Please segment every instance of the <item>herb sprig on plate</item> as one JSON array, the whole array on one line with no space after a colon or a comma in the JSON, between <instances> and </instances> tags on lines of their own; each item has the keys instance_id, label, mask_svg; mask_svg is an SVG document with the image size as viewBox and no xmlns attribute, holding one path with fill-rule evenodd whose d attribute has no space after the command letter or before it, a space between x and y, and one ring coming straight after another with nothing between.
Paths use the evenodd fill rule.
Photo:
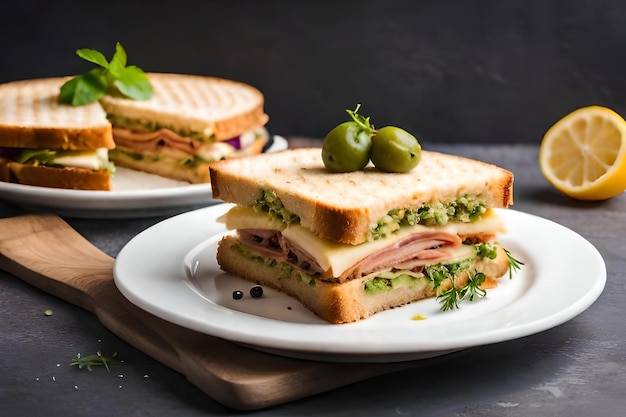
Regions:
<instances>
[{"instance_id":1,"label":"herb sprig on plate","mask_svg":"<svg viewBox=\"0 0 626 417\"><path fill-rule=\"evenodd\" d=\"M443 303L441 309L443 311L451 310L458 307L458 305L461 301L466 300L471 302L486 295L486 291L481 287L486 278L485 273L479 272L469 277L466 285L458 288L455 285L453 276L449 277L452 279L452 285L450 289L437 296L437 299Z\"/></svg>"}]
</instances>

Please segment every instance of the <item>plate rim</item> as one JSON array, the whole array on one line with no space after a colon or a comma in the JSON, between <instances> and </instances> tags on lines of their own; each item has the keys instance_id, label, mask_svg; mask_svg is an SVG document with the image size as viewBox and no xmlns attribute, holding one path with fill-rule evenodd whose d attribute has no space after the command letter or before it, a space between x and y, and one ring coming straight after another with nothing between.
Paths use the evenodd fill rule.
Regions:
<instances>
[{"instance_id":1,"label":"plate rim","mask_svg":"<svg viewBox=\"0 0 626 417\"><path fill-rule=\"evenodd\" d=\"M114 266L114 280L123 295L134 304L150 313L169 321L187 328L221 338L290 356L300 357L331 358L345 361L354 358L378 361L388 361L411 360L417 356L422 356L430 352L446 352L515 339L544 331L570 320L584 311L595 302L602 292L606 283L606 266L601 254L589 241L573 230L551 220L531 214L511 209L499 210L504 215L506 225L510 216L521 218L527 221L544 223L563 233L569 234L592 255L594 261L586 264L593 265L595 279L587 292L568 304L566 308L554 312L546 318L533 322L521 323L511 327L487 334L466 336L461 340L450 337L446 343L431 343L418 347L407 347L407 345L387 346L382 352L379 345L368 346L345 341L335 346L325 346L321 350L319 345L308 340L321 331L333 337L342 337L342 329L352 326L358 334L360 323L344 325L287 323L242 313L234 315L241 316L262 333L264 330L273 329L275 333L286 332L297 326L307 326L308 339L296 341L283 337L243 334L238 330L228 329L218 325L207 323L196 317L185 317L172 312L170 308L154 304L130 285L123 269L141 248L144 239L154 239L163 229L171 233L187 221L191 221L196 217L204 219L208 225L206 232L200 233L184 248L185 254L192 250L199 244L219 232L220 226L210 222L232 205L228 204L220 204L192 211L169 218L143 231L126 244L119 253ZM182 256L177 267L180 274L177 278L180 282L169 283L180 290L179 286L186 286L183 261ZM194 297L201 297L188 287L183 291L188 291ZM190 235L182 239L192 239ZM289 346L281 345L289 342ZM224 309L220 306L216 310Z\"/></svg>"}]
</instances>

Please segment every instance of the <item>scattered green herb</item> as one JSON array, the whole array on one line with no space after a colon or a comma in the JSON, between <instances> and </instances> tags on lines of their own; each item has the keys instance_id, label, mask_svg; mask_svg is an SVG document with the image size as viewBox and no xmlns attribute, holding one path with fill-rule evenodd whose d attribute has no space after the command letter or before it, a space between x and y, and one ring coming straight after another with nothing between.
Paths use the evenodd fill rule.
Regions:
<instances>
[{"instance_id":1,"label":"scattered green herb","mask_svg":"<svg viewBox=\"0 0 626 417\"><path fill-rule=\"evenodd\" d=\"M51 316L53 315L53 311L50 309L48 309L44 311L44 315L47 316Z\"/></svg>"},{"instance_id":2,"label":"scattered green herb","mask_svg":"<svg viewBox=\"0 0 626 417\"><path fill-rule=\"evenodd\" d=\"M90 355L83 358L79 352L77 355L77 357L72 360L70 364L72 366L78 366L80 370L85 367L90 371L92 371L92 366L104 366L109 373L110 371L109 365L118 365L123 364L123 361L114 359L117 355L117 353L113 353L110 357L103 356L99 350L95 355Z\"/></svg>"},{"instance_id":3,"label":"scattered green herb","mask_svg":"<svg viewBox=\"0 0 626 417\"><path fill-rule=\"evenodd\" d=\"M136 66L127 66L127 53L118 41L110 63L100 51L85 48L75 51L79 57L98 66L87 72L71 79L62 85L58 99L59 103L70 104L74 106L81 106L98 100L105 95L119 96L136 100L147 100L152 96L153 90L147 76L142 69Z\"/></svg>"}]
</instances>

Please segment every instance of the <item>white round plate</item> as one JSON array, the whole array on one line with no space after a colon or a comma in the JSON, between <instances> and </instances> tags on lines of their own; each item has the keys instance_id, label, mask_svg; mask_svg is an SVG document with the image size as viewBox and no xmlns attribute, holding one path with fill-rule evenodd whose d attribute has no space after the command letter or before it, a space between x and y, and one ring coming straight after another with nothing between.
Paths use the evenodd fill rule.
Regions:
<instances>
[{"instance_id":1,"label":"white round plate","mask_svg":"<svg viewBox=\"0 0 626 417\"><path fill-rule=\"evenodd\" d=\"M187 328L270 352L293 357L331 361L391 362L421 359L471 347L514 339L546 330L568 321L588 308L600 296L606 281L606 269L603 259L594 246L572 230L549 220L510 209L498 211L507 225L508 233L501 236L500 243L525 265L510 280L508 275L501 278L498 287L488 291L487 296L477 301L461 303L459 309L442 312L436 299L428 299L380 313L355 323L338 325L326 323L304 308L293 298L266 288L261 298L253 298L247 293L254 284L221 271L215 260L217 242L225 232L224 226L215 220L232 205L220 204L172 217L145 230L130 241L119 253L114 268L115 282L122 293L134 304L159 317ZM235 301L232 296L234 290L244 291L244 298ZM426 319L415 320L419 314Z\"/></svg>"},{"instance_id":2,"label":"white round plate","mask_svg":"<svg viewBox=\"0 0 626 417\"><path fill-rule=\"evenodd\" d=\"M186 210L214 204L221 201L212 199L211 184L191 184L121 167L117 167L113 182L113 191L69 190L0 182L0 198L13 202L29 210L40 212L52 212L64 216L82 218L135 218L176 214ZM280 136L273 136L273 142L266 152L274 152L286 149L288 145L286 139Z\"/></svg>"}]
</instances>

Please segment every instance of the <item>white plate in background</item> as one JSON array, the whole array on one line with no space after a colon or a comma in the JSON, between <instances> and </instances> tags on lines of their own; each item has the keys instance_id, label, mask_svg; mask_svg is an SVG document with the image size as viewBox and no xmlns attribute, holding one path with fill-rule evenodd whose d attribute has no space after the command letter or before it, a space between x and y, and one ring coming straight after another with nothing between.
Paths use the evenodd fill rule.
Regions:
<instances>
[{"instance_id":1,"label":"white plate in background","mask_svg":"<svg viewBox=\"0 0 626 417\"><path fill-rule=\"evenodd\" d=\"M0 198L10 201L29 210L39 212L50 212L63 216L79 218L136 218L177 214L191 209L214 204L221 201L212 199L211 184L191 184L121 167L117 167L113 182L113 190L108 191L75 190L51 188L0 182ZM285 138L274 135L272 144L265 152L275 152L286 149L288 145Z\"/></svg>"}]
</instances>

